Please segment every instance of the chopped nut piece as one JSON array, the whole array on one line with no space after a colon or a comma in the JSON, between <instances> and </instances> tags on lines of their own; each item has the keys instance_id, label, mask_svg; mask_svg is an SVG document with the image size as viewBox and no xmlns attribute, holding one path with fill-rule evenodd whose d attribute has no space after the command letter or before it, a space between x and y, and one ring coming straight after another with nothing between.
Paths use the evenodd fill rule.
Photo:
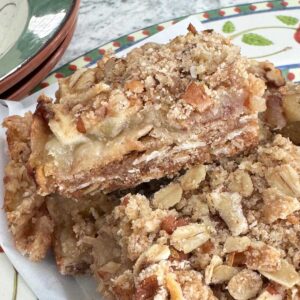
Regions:
<instances>
[{"instance_id":1,"label":"chopped nut piece","mask_svg":"<svg viewBox=\"0 0 300 300\"><path fill-rule=\"evenodd\" d=\"M257 243L252 243L250 247L245 251L246 260L246 264L249 269L271 272L279 270L281 266L281 256L279 251L272 247L265 244L261 242L255 242Z\"/></svg>"},{"instance_id":2,"label":"chopped nut piece","mask_svg":"<svg viewBox=\"0 0 300 300\"><path fill-rule=\"evenodd\" d=\"M177 218L174 216L170 215L163 219L162 223L161 224L161 229L166 231L168 234L172 234L175 230L178 227L183 226L189 224L189 222L187 219L183 218Z\"/></svg>"},{"instance_id":3,"label":"chopped nut piece","mask_svg":"<svg viewBox=\"0 0 300 300\"><path fill-rule=\"evenodd\" d=\"M295 169L291 166L287 164L283 165L282 165L272 168L269 169L266 175L266 178L271 187L275 187L279 189L280 191L289 196L295 197L299 197L300 195L300 184L299 175Z\"/></svg>"},{"instance_id":4,"label":"chopped nut piece","mask_svg":"<svg viewBox=\"0 0 300 300\"><path fill-rule=\"evenodd\" d=\"M263 193L263 201L264 199L263 213L262 211L264 221L269 224L274 222L280 219L285 219L291 214L296 211L300 209L300 204L297 198L289 196L283 193L276 188L268 188Z\"/></svg>"},{"instance_id":5,"label":"chopped nut piece","mask_svg":"<svg viewBox=\"0 0 300 300\"><path fill-rule=\"evenodd\" d=\"M230 294L234 299L239 300L246 300L254 297L258 294L262 287L262 280L259 274L250 270L245 269L232 277L228 284L228 290Z\"/></svg>"},{"instance_id":6,"label":"chopped nut piece","mask_svg":"<svg viewBox=\"0 0 300 300\"><path fill-rule=\"evenodd\" d=\"M244 253L242 252L232 252L227 255L227 259L226 260L228 265L230 266L237 267L244 266L246 261L246 258Z\"/></svg>"},{"instance_id":7,"label":"chopped nut piece","mask_svg":"<svg viewBox=\"0 0 300 300\"><path fill-rule=\"evenodd\" d=\"M214 250L214 245L211 240L208 240L208 241L201 245L201 252L205 254L210 253Z\"/></svg>"},{"instance_id":8,"label":"chopped nut piece","mask_svg":"<svg viewBox=\"0 0 300 300\"><path fill-rule=\"evenodd\" d=\"M225 192L221 193L214 192L210 194L214 208L218 211L218 212L234 236L237 236L244 233L248 230L248 226L247 221L243 213L241 202L241 196L237 193L229 193Z\"/></svg>"},{"instance_id":9,"label":"chopped nut piece","mask_svg":"<svg viewBox=\"0 0 300 300\"><path fill-rule=\"evenodd\" d=\"M228 237L225 242L224 247L223 249L224 253L237 252L242 252L246 250L247 250L251 243L251 240L246 236L242 237Z\"/></svg>"},{"instance_id":10,"label":"chopped nut piece","mask_svg":"<svg viewBox=\"0 0 300 300\"><path fill-rule=\"evenodd\" d=\"M183 251L178 251L174 248L172 247L170 248L171 254L169 258L170 261L179 261L188 260L189 256L189 255L182 252Z\"/></svg>"},{"instance_id":11,"label":"chopped nut piece","mask_svg":"<svg viewBox=\"0 0 300 300\"><path fill-rule=\"evenodd\" d=\"M206 169L204 165L200 165L190 169L182 176L181 176L179 180L184 191L193 190L198 188L200 183L205 179L206 173Z\"/></svg>"},{"instance_id":12,"label":"chopped nut piece","mask_svg":"<svg viewBox=\"0 0 300 300\"><path fill-rule=\"evenodd\" d=\"M281 70L277 69L273 67L271 67L266 73L266 77L269 82L272 83L278 87L283 86L285 84L285 80L283 76L282 75Z\"/></svg>"},{"instance_id":13,"label":"chopped nut piece","mask_svg":"<svg viewBox=\"0 0 300 300\"><path fill-rule=\"evenodd\" d=\"M287 288L292 288L294 285L299 284L300 280L300 275L298 274L293 266L285 260L282 260L280 269L274 272L272 272L260 271L261 274L267 278Z\"/></svg>"},{"instance_id":14,"label":"chopped nut piece","mask_svg":"<svg viewBox=\"0 0 300 300\"><path fill-rule=\"evenodd\" d=\"M144 85L141 81L135 80L134 80L127 82L125 85L125 89L127 89L131 91L131 92L138 93L142 93L144 89Z\"/></svg>"},{"instance_id":15,"label":"chopped nut piece","mask_svg":"<svg viewBox=\"0 0 300 300\"><path fill-rule=\"evenodd\" d=\"M299 217L295 216L295 214L291 214L286 217L287 221L294 225L299 224L300 222Z\"/></svg>"},{"instance_id":16,"label":"chopped nut piece","mask_svg":"<svg viewBox=\"0 0 300 300\"><path fill-rule=\"evenodd\" d=\"M221 265L223 263L222 259L218 256L217 255L213 255L212 260L211 258L210 264L206 267L205 272L205 282L208 286L211 283L213 274L215 267Z\"/></svg>"},{"instance_id":17,"label":"chopped nut piece","mask_svg":"<svg viewBox=\"0 0 300 300\"><path fill-rule=\"evenodd\" d=\"M233 192L237 192L243 196L245 197L249 197L253 192L253 184L250 176L247 171L241 170L236 170L236 171L232 173L232 175L230 179L229 189Z\"/></svg>"},{"instance_id":18,"label":"chopped nut piece","mask_svg":"<svg viewBox=\"0 0 300 300\"><path fill-rule=\"evenodd\" d=\"M194 33L192 34L197 34L197 30L196 29L193 25L193 24L190 23L188 26L188 28L187 28L189 32Z\"/></svg>"},{"instance_id":19,"label":"chopped nut piece","mask_svg":"<svg viewBox=\"0 0 300 300\"><path fill-rule=\"evenodd\" d=\"M287 291L287 296L286 300L299 300L300 294L300 290L298 286L296 286L291 289Z\"/></svg>"},{"instance_id":20,"label":"chopped nut piece","mask_svg":"<svg viewBox=\"0 0 300 300\"><path fill-rule=\"evenodd\" d=\"M209 98L205 91L205 86L202 84L198 84L194 82L191 82L188 86L185 92L182 97L185 102L191 105L196 107L200 111L198 112L203 112L210 107L213 103L212 99Z\"/></svg>"},{"instance_id":21,"label":"chopped nut piece","mask_svg":"<svg viewBox=\"0 0 300 300\"><path fill-rule=\"evenodd\" d=\"M183 192L181 187L180 184L176 183L172 183L156 192L154 195L153 201L152 202L155 208L156 207L162 209L167 209L174 206L181 200L182 194Z\"/></svg>"},{"instance_id":22,"label":"chopped nut piece","mask_svg":"<svg viewBox=\"0 0 300 300\"><path fill-rule=\"evenodd\" d=\"M169 257L171 253L169 247L165 245L154 244L145 252L141 254L139 258L137 260L134 266L134 274L138 274L141 270L142 267L162 260L167 260Z\"/></svg>"},{"instance_id":23,"label":"chopped nut piece","mask_svg":"<svg viewBox=\"0 0 300 300\"><path fill-rule=\"evenodd\" d=\"M138 286L136 290L135 297L136 300L141 300L150 299L154 297L159 287L158 282L156 276L152 276L145 278ZM131 299L129 294L128 297L129 298L124 298L120 297L119 299Z\"/></svg>"},{"instance_id":24,"label":"chopped nut piece","mask_svg":"<svg viewBox=\"0 0 300 300\"><path fill-rule=\"evenodd\" d=\"M238 268L226 265L219 265L214 268L211 280L212 285L213 284L220 284L226 282L227 282L235 275L239 272L239 270Z\"/></svg>"},{"instance_id":25,"label":"chopped nut piece","mask_svg":"<svg viewBox=\"0 0 300 300\"><path fill-rule=\"evenodd\" d=\"M78 117L76 125L77 130L81 133L86 133L86 131L84 123L81 117Z\"/></svg>"},{"instance_id":26,"label":"chopped nut piece","mask_svg":"<svg viewBox=\"0 0 300 300\"><path fill-rule=\"evenodd\" d=\"M185 253L188 253L192 251L197 248L208 240L210 236L208 230L207 226L203 224L198 224L195 223L187 225L180 227L178 227L173 233L170 240L171 245L173 245L177 250L182 251Z\"/></svg>"},{"instance_id":27,"label":"chopped nut piece","mask_svg":"<svg viewBox=\"0 0 300 300\"><path fill-rule=\"evenodd\" d=\"M258 296L256 300L283 300L284 298L284 294L280 293L276 293L274 294L270 292L267 289L265 290Z\"/></svg>"},{"instance_id":28,"label":"chopped nut piece","mask_svg":"<svg viewBox=\"0 0 300 300\"><path fill-rule=\"evenodd\" d=\"M168 290L170 294L170 300L184 300L181 287L179 283L175 280L175 278L174 274L170 273L169 272L166 276L166 285Z\"/></svg>"}]
</instances>

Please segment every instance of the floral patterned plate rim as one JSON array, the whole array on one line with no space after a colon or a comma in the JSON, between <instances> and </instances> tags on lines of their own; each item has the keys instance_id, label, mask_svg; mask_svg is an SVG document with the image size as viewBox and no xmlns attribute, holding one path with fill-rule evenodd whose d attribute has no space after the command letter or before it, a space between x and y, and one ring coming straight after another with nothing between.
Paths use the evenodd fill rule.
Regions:
<instances>
[{"instance_id":1,"label":"floral patterned plate rim","mask_svg":"<svg viewBox=\"0 0 300 300\"><path fill-rule=\"evenodd\" d=\"M271 30L271 35L275 33L281 32L280 37L284 36L284 42L294 40L296 45L293 46L299 46L298 51L300 50L300 27L299 18L300 4L300 0L291 0L281 1L277 0L275 1L258 2L250 4L244 4L206 11L194 14L207 28L212 28L234 38L235 39L239 37L242 39L242 49L246 46L260 48L266 48L274 46L275 42L258 33L261 29ZM32 93L40 90L55 82L59 78L69 76L79 68L92 66L98 60L102 58L105 52L109 50L116 53L135 44L136 43L166 28L187 17L188 16L184 16L150 26L115 39L90 51L70 62L55 70L44 80L39 85L33 89ZM251 17L257 14L267 14L276 13L276 16L272 16L273 21L278 23L276 24L260 26L260 22L266 18L255 19L255 25L245 29L241 32L236 29L239 22L246 17ZM287 79L293 81L300 81L300 58L292 63L277 64ZM269 52L274 56L290 52L291 45L287 45ZM262 58L272 60L272 55L262 55ZM282 35L282 32L290 32L290 38L287 34ZM222 27L219 26L221 22Z\"/></svg>"},{"instance_id":2,"label":"floral patterned plate rim","mask_svg":"<svg viewBox=\"0 0 300 300\"><path fill-rule=\"evenodd\" d=\"M212 28L234 39L234 42L242 46L242 50L254 57L260 56L260 59L267 59L285 62L277 64L281 69L287 80L296 81L300 81L300 59L290 54L300 50L300 0L289 0L285 1L275 1L261 2L228 7L194 14L208 28ZM154 25L118 38L92 50L52 72L46 79L35 88L32 92L36 92L53 83L59 78L70 75L79 68L92 66L97 60L101 59L106 51L112 51L116 53L166 28L187 17L185 16ZM36 299L21 277L17 274L0 247L0 264L1 266L0 277L1 284L8 288L0 289L0 299L15 299L32 300ZM271 17L256 19L255 25L250 28L246 18L258 14L267 14ZM275 40L273 29L277 32L281 32ZM292 57L292 59L280 59L288 53L288 57ZM277 40L283 38L283 44L277 44ZM262 20L266 23L270 22L273 24L260 24ZM258 53L262 55L256 55Z\"/></svg>"}]
</instances>

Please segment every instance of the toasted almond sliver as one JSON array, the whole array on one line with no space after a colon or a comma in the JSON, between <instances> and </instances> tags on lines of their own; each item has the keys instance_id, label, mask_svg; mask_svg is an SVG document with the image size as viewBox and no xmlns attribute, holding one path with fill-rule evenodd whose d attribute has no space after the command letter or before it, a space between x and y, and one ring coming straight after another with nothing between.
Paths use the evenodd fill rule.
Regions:
<instances>
[{"instance_id":1,"label":"toasted almond sliver","mask_svg":"<svg viewBox=\"0 0 300 300\"><path fill-rule=\"evenodd\" d=\"M206 169L204 165L200 165L190 169L182 176L181 176L179 180L184 191L192 190L198 188L199 184L205 179L206 173Z\"/></svg>"},{"instance_id":2,"label":"toasted almond sliver","mask_svg":"<svg viewBox=\"0 0 300 300\"><path fill-rule=\"evenodd\" d=\"M184 299L181 287L179 283L175 280L175 275L171 273L168 273L166 276L166 286L170 294L170 300L184 300Z\"/></svg>"},{"instance_id":3,"label":"toasted almond sliver","mask_svg":"<svg viewBox=\"0 0 300 300\"><path fill-rule=\"evenodd\" d=\"M210 237L207 226L203 225L205 224L200 224L195 223L183 226L176 228L176 229L171 236L170 242L177 250L182 251L186 254L192 251L200 246L206 242Z\"/></svg>"},{"instance_id":4,"label":"toasted almond sliver","mask_svg":"<svg viewBox=\"0 0 300 300\"><path fill-rule=\"evenodd\" d=\"M205 282L208 286L211 282L211 281L215 267L221 265L223 263L222 259L218 256L217 255L213 255L212 260L211 258L210 264L206 267L205 272Z\"/></svg>"},{"instance_id":5,"label":"toasted almond sliver","mask_svg":"<svg viewBox=\"0 0 300 300\"><path fill-rule=\"evenodd\" d=\"M281 267L278 271L272 272L270 272L260 271L261 274L270 280L280 284L285 287L290 288L299 283L300 283L300 275L298 274L293 266L285 260L281 260Z\"/></svg>"},{"instance_id":6,"label":"toasted almond sliver","mask_svg":"<svg viewBox=\"0 0 300 300\"><path fill-rule=\"evenodd\" d=\"M226 282L227 282L235 275L239 272L239 268L233 267L226 265L219 265L214 268L211 280L212 285L213 284L220 284Z\"/></svg>"},{"instance_id":7,"label":"toasted almond sliver","mask_svg":"<svg viewBox=\"0 0 300 300\"><path fill-rule=\"evenodd\" d=\"M172 183L161 189L154 194L153 203L154 207L162 209L167 209L172 207L178 203L181 199L183 191L181 185L178 183Z\"/></svg>"},{"instance_id":8,"label":"toasted almond sliver","mask_svg":"<svg viewBox=\"0 0 300 300\"><path fill-rule=\"evenodd\" d=\"M251 244L251 240L248 237L244 236L242 237L228 237L225 242L224 247L224 253L237 252L242 252L246 250L250 245Z\"/></svg>"}]
</instances>

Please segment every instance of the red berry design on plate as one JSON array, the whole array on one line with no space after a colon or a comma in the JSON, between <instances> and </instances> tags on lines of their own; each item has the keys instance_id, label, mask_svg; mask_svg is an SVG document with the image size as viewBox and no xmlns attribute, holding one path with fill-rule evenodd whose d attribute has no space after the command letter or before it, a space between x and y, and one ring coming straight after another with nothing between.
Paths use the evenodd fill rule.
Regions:
<instances>
[{"instance_id":1,"label":"red berry design on plate","mask_svg":"<svg viewBox=\"0 0 300 300\"><path fill-rule=\"evenodd\" d=\"M70 64L68 68L70 69L68 70L75 71L77 70L77 66L72 64L71 65Z\"/></svg>"},{"instance_id":2,"label":"red berry design on plate","mask_svg":"<svg viewBox=\"0 0 300 300\"><path fill-rule=\"evenodd\" d=\"M149 35L151 33L147 30L143 30L142 34L143 33L145 35Z\"/></svg>"},{"instance_id":3,"label":"red berry design on plate","mask_svg":"<svg viewBox=\"0 0 300 300\"><path fill-rule=\"evenodd\" d=\"M294 38L296 41L296 42L300 44L300 27L299 27L294 34Z\"/></svg>"},{"instance_id":4,"label":"red berry design on plate","mask_svg":"<svg viewBox=\"0 0 300 300\"><path fill-rule=\"evenodd\" d=\"M240 13L241 11L242 10L238 7L235 7L234 10L235 12Z\"/></svg>"},{"instance_id":5,"label":"red berry design on plate","mask_svg":"<svg viewBox=\"0 0 300 300\"><path fill-rule=\"evenodd\" d=\"M90 57L84 57L84 61L88 62L92 61L92 58Z\"/></svg>"},{"instance_id":6,"label":"red berry design on plate","mask_svg":"<svg viewBox=\"0 0 300 300\"><path fill-rule=\"evenodd\" d=\"M115 41L114 43L113 41L113 46L116 47L120 47L121 45L119 42Z\"/></svg>"},{"instance_id":7,"label":"red berry design on plate","mask_svg":"<svg viewBox=\"0 0 300 300\"><path fill-rule=\"evenodd\" d=\"M57 78L62 78L65 76L61 73L56 73L55 76Z\"/></svg>"},{"instance_id":8,"label":"red berry design on plate","mask_svg":"<svg viewBox=\"0 0 300 300\"><path fill-rule=\"evenodd\" d=\"M41 82L40 85L41 88L45 88L49 86L49 83L45 82ZM1 251L0 250L0 252L1 252Z\"/></svg>"},{"instance_id":9,"label":"red berry design on plate","mask_svg":"<svg viewBox=\"0 0 300 300\"><path fill-rule=\"evenodd\" d=\"M287 79L291 81L293 81L295 78L295 74L290 72L287 74Z\"/></svg>"},{"instance_id":10,"label":"red berry design on plate","mask_svg":"<svg viewBox=\"0 0 300 300\"><path fill-rule=\"evenodd\" d=\"M269 2L268 4L267 2L267 7L272 8L273 8L273 3Z\"/></svg>"},{"instance_id":11,"label":"red berry design on plate","mask_svg":"<svg viewBox=\"0 0 300 300\"><path fill-rule=\"evenodd\" d=\"M208 19L209 17L210 19L210 16L206 11L203 15L203 17Z\"/></svg>"},{"instance_id":12,"label":"red berry design on plate","mask_svg":"<svg viewBox=\"0 0 300 300\"><path fill-rule=\"evenodd\" d=\"M225 15L225 11L221 10L220 9L219 14L220 16L224 16Z\"/></svg>"},{"instance_id":13,"label":"red berry design on plate","mask_svg":"<svg viewBox=\"0 0 300 300\"><path fill-rule=\"evenodd\" d=\"M286 7L287 5L288 7L288 2L283 1L282 0L281 5Z\"/></svg>"},{"instance_id":14,"label":"red berry design on plate","mask_svg":"<svg viewBox=\"0 0 300 300\"><path fill-rule=\"evenodd\" d=\"M131 35L127 36L127 40L131 42L134 41L135 37L134 39L134 36L129 36Z\"/></svg>"},{"instance_id":15,"label":"red berry design on plate","mask_svg":"<svg viewBox=\"0 0 300 300\"><path fill-rule=\"evenodd\" d=\"M162 31L164 28L164 26L158 25L157 28L158 31Z\"/></svg>"},{"instance_id":16,"label":"red berry design on plate","mask_svg":"<svg viewBox=\"0 0 300 300\"><path fill-rule=\"evenodd\" d=\"M99 54L104 55L106 51L104 50L106 49L99 49L98 53L99 51Z\"/></svg>"},{"instance_id":17,"label":"red berry design on plate","mask_svg":"<svg viewBox=\"0 0 300 300\"><path fill-rule=\"evenodd\" d=\"M257 9L258 8L254 5L251 5L249 6L250 10L254 10L253 11Z\"/></svg>"}]
</instances>

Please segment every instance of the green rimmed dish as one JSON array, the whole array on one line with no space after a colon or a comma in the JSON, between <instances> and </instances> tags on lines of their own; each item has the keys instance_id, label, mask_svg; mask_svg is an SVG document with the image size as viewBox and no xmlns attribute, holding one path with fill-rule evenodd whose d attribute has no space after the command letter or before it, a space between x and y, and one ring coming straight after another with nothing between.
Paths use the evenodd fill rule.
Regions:
<instances>
[{"instance_id":1,"label":"green rimmed dish","mask_svg":"<svg viewBox=\"0 0 300 300\"><path fill-rule=\"evenodd\" d=\"M79 0L62 0L58 1L48 0L39 1L31 0L0 0L0 38L3 42L0 47L0 93L2 93L19 81L41 64L57 47L65 37L76 20L79 4Z\"/></svg>"}]
</instances>

